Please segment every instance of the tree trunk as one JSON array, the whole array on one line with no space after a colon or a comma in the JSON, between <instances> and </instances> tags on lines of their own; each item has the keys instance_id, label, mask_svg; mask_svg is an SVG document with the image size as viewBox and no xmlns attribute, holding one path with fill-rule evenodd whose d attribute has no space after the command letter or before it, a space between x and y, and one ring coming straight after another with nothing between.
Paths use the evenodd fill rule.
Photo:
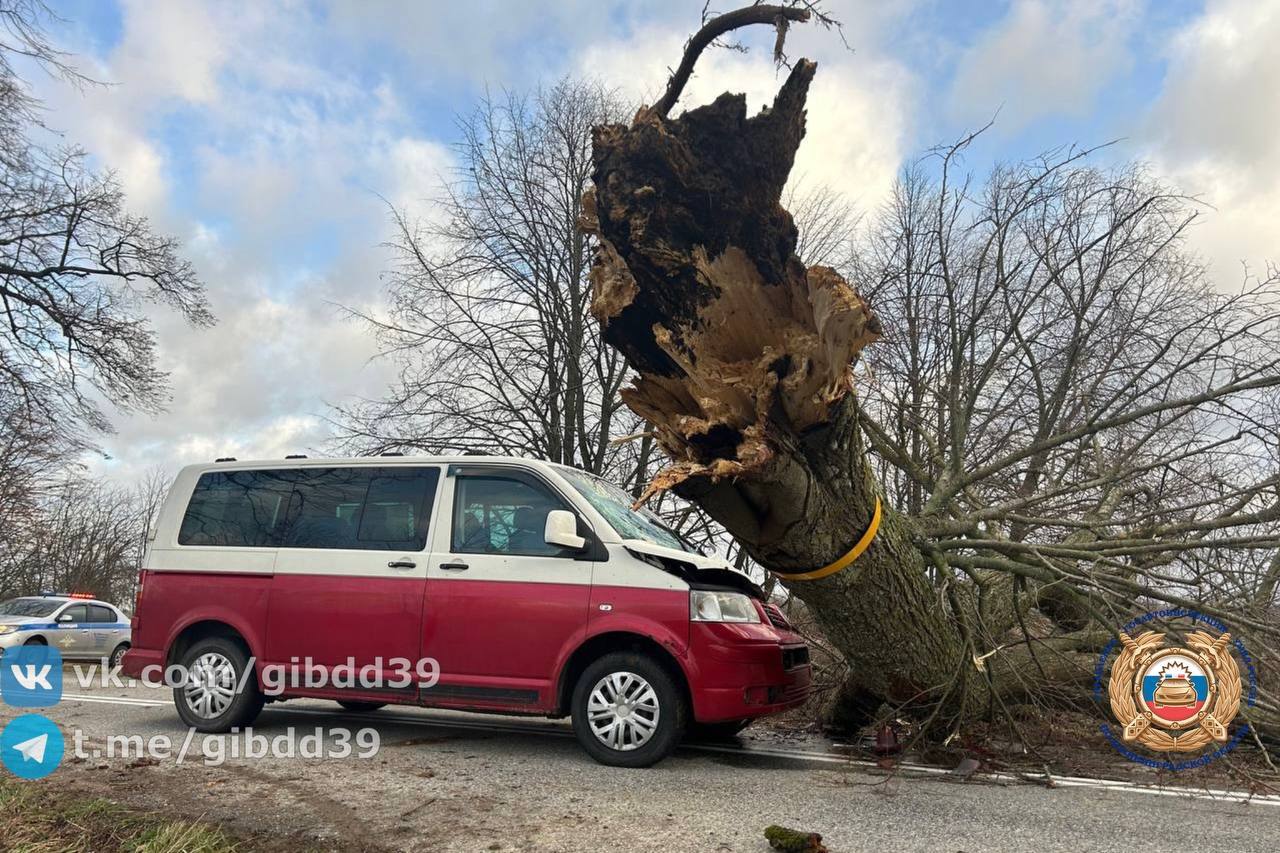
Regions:
<instances>
[{"instance_id":1,"label":"tree trunk","mask_svg":"<svg viewBox=\"0 0 1280 853\"><path fill-rule=\"evenodd\" d=\"M649 491L669 489L698 504L740 540L755 560L781 578L812 610L869 694L897 703L948 701L961 706L984 699L984 685L975 683L964 626L953 620L943 601L948 592L931 579L908 518L887 507L875 542L851 567L822 579L803 581L785 578L830 564L849 551L870 523L878 495L857 427L851 364L863 346L877 339L880 324L862 299L832 268L805 268L795 253L797 230L779 200L804 130L804 99L816 66L799 61L770 108L748 119L743 96L727 94L674 120L643 108L630 126L608 125L595 129L595 197L587 200L584 226L600 237L593 275L593 312L602 324L604 340L622 352L639 377L623 399L653 426L655 437L675 462L657 475Z\"/></svg>"}]
</instances>

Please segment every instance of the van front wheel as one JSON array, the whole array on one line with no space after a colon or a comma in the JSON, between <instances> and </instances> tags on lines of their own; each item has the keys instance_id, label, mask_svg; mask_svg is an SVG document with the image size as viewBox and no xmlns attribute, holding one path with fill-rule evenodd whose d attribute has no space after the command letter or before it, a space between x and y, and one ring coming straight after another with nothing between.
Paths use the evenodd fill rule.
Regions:
<instances>
[{"instance_id":1,"label":"van front wheel","mask_svg":"<svg viewBox=\"0 0 1280 853\"><path fill-rule=\"evenodd\" d=\"M182 656L180 663L183 667L184 681L172 689L177 712L185 724L203 733L221 733L251 724L261 711L264 701L254 673L248 671L248 655L241 645L226 637L210 637L194 644Z\"/></svg>"},{"instance_id":2,"label":"van front wheel","mask_svg":"<svg viewBox=\"0 0 1280 853\"><path fill-rule=\"evenodd\" d=\"M666 669L647 655L617 651L604 656L587 667L576 684L572 699L573 728L580 744L594 759L606 765L624 767L648 767L670 754L683 736L688 717L688 708L683 692Z\"/></svg>"}]
</instances>

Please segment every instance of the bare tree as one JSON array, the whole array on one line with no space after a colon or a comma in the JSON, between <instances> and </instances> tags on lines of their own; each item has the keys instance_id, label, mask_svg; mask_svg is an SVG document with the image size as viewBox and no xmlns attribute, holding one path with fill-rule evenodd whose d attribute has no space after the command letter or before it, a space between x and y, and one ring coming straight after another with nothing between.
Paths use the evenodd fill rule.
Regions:
<instances>
[{"instance_id":1,"label":"bare tree","mask_svg":"<svg viewBox=\"0 0 1280 853\"><path fill-rule=\"evenodd\" d=\"M389 284L390 318L359 315L374 326L386 351L400 366L400 380L387 398L338 409L344 442L364 450L417 448L435 451L477 449L528 454L601 472L622 455L637 456L629 446L610 443L618 430L635 432L636 420L622 409L616 395L627 371L622 357L600 345L597 327L588 314L590 243L577 227L582 195L590 181L590 127L620 116L623 106L613 93L596 84L564 80L529 97L510 93L484 99L474 113L459 119L458 174L437 204L438 219L422 223L401 210L393 211L398 234L392 247L400 259Z\"/></svg>"},{"instance_id":2,"label":"bare tree","mask_svg":"<svg viewBox=\"0 0 1280 853\"><path fill-rule=\"evenodd\" d=\"M30 529L27 537L10 550L0 568L0 598L43 591L91 593L127 607L131 602L148 535L168 480L155 471L134 487L128 488L86 478L74 469L45 493L39 504L39 524Z\"/></svg>"},{"instance_id":3,"label":"bare tree","mask_svg":"<svg viewBox=\"0 0 1280 853\"><path fill-rule=\"evenodd\" d=\"M725 19L777 25L809 18L808 4L756 5L711 21L692 41L661 102L624 124L597 127L586 225L598 238L593 303L606 342L624 354L637 379L623 394L673 461L651 484L650 493L674 490L716 519L810 608L853 672L852 701L911 709L944 732L1044 685L1088 678L1101 640L1135 608L1157 602L1191 605L1274 644L1277 624L1254 614L1225 580L1252 562L1254 575L1280 545L1280 473L1274 401L1280 382L1280 282L1273 274L1228 296L1215 291L1184 241L1196 207L1137 169L1097 170L1072 150L996 170L984 186L972 186L956 165L966 141L939 152L936 162L906 174L855 270L865 298L831 267L801 263L793 219L779 202L804 131L804 106L815 64L797 61L770 109L748 119L743 96L726 94L675 119L668 116L709 29L723 36ZM809 581L795 576L834 563L858 540L882 504L883 520L873 544L850 568ZM1273 697L1264 694L1260 715L1275 711ZM851 364L869 346L856 378Z\"/></svg>"},{"instance_id":4,"label":"bare tree","mask_svg":"<svg viewBox=\"0 0 1280 853\"><path fill-rule=\"evenodd\" d=\"M97 401L102 399L122 410L155 411L164 400L164 375L155 364L155 339L144 310L151 302L174 307L197 327L213 323L195 270L176 254L176 241L154 233L145 219L128 214L115 177L93 173L86 165L84 152L75 148L49 149L35 141L42 134L40 106L9 62L19 54L77 84L85 81L47 41L42 26L50 15L40 2L18 2L0 6L0 401L13 419L23 419L34 428L77 440L110 427Z\"/></svg>"},{"instance_id":5,"label":"bare tree","mask_svg":"<svg viewBox=\"0 0 1280 853\"><path fill-rule=\"evenodd\" d=\"M56 437L32 425L20 412L4 408L0 400L0 589L11 588L20 572L23 550L37 533L40 523L41 499L44 490L65 462L64 449Z\"/></svg>"},{"instance_id":6,"label":"bare tree","mask_svg":"<svg viewBox=\"0 0 1280 853\"><path fill-rule=\"evenodd\" d=\"M807 186L793 181L784 191L783 205L791 214L797 229L796 255L808 266L826 266L846 274L851 271L856 261L855 235L860 229L862 218L843 194L831 187L823 185Z\"/></svg>"},{"instance_id":7,"label":"bare tree","mask_svg":"<svg viewBox=\"0 0 1280 853\"><path fill-rule=\"evenodd\" d=\"M77 483L83 472L73 464L76 454L92 446L95 434L111 428L103 406L122 411L157 411L166 399L165 374L156 366L156 340L146 312L156 303L175 309L196 327L212 324L202 286L190 264L178 257L175 240L155 233L145 219L129 214L115 177L90 170L80 149L50 146L43 108L12 65L17 56L77 86L93 86L46 37L45 26L57 18L37 0L0 1L0 588L34 591L50 579L61 585L94 579L104 593L121 590L127 564L136 569L137 542L123 535L132 523L124 506L111 503L122 496L97 485ZM55 543L54 534L73 537ZM72 563L47 562L72 557Z\"/></svg>"}]
</instances>

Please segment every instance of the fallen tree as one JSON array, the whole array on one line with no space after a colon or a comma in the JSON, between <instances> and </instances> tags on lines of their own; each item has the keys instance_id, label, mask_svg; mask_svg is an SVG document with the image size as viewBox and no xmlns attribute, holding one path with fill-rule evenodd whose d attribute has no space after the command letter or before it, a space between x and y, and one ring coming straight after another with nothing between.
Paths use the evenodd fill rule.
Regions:
<instances>
[{"instance_id":1,"label":"fallen tree","mask_svg":"<svg viewBox=\"0 0 1280 853\"><path fill-rule=\"evenodd\" d=\"M1051 685L1088 682L1100 645L1136 606L1153 601L1189 604L1250 632L1268 655L1277 632L1261 566L1280 545L1280 466L1274 425L1280 372L1275 281L1256 282L1232 297L1215 293L1181 240L1196 210L1136 169L1106 173L1081 166L1078 151L999 171L979 193L954 184L954 162L968 140L939 152L932 177L922 170L906 176L854 271L866 298L834 268L804 265L795 253L797 230L780 200L804 132L806 96L817 66L798 60L769 108L748 118L743 95L725 94L674 119L670 115L701 51L724 33L753 23L775 26L779 58L787 26L811 18L812 4L749 7L711 20L696 34L658 104L640 109L632 122L594 129L594 194L584 201L583 227L597 237L592 306L606 342L623 354L636 377L623 396L671 459L647 493L671 490L705 510L809 607L850 666L849 706L911 710L942 733ZM883 517L873 544L849 568L814 580L794 579L848 554L883 504ZM1266 692L1255 720L1275 710Z\"/></svg>"}]
</instances>

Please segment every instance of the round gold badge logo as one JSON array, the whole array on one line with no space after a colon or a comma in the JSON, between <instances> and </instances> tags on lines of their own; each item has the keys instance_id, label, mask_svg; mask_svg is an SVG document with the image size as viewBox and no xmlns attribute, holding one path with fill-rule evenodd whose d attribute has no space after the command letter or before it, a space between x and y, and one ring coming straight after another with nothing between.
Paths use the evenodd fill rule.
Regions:
<instances>
[{"instance_id":1,"label":"round gold badge logo","mask_svg":"<svg viewBox=\"0 0 1280 853\"><path fill-rule=\"evenodd\" d=\"M1123 727L1120 740L1164 752L1190 752L1228 741L1227 728L1240 711L1242 684L1240 669L1229 650L1231 639L1229 632L1215 637L1204 631L1192 631L1185 637L1186 647L1166 647L1164 635L1147 630L1133 638L1121 631L1123 649L1113 665L1108 686L1111 710Z\"/></svg>"}]
</instances>

